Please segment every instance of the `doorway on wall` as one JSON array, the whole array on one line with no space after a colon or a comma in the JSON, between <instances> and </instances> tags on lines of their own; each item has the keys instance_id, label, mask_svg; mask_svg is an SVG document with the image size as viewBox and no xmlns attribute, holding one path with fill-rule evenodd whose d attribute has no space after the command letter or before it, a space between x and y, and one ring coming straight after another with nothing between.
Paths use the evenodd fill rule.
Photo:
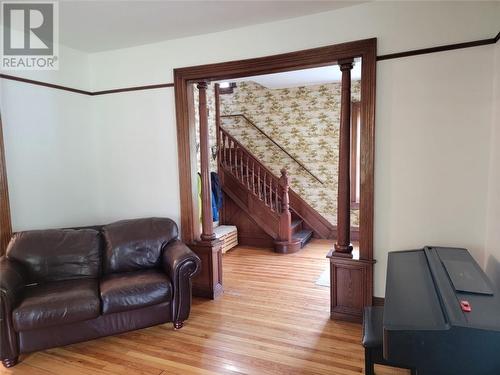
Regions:
<instances>
[{"instance_id":1,"label":"doorway on wall","mask_svg":"<svg viewBox=\"0 0 500 375\"><path fill-rule=\"evenodd\" d=\"M205 92L207 110L209 162L213 227L217 238L223 238L223 253L236 244L274 249L279 252L294 252L304 247L312 237L335 240L336 236L340 121L341 93L341 73L339 65L326 66L241 78L228 81L208 82ZM350 239L355 242L359 241L359 188L361 59L354 59L351 74L351 156L350 160L351 190ZM192 83L194 120L197 125L200 117L199 101L200 89ZM196 163L200 179L200 130L196 126ZM282 173L287 173L288 191L282 184ZM284 246L289 231L293 244ZM281 224L285 229L285 238L280 237ZM197 206L201 213L201 195ZM282 206L284 201L289 201L288 208ZM290 223L287 217L290 210Z\"/></svg>"},{"instance_id":2,"label":"doorway on wall","mask_svg":"<svg viewBox=\"0 0 500 375\"><path fill-rule=\"evenodd\" d=\"M204 270L193 283L194 294L214 299L223 292L221 245L214 234L211 180L210 172L216 173L222 182L224 203L219 211L221 224L234 224L235 217L239 219L240 240L263 244L272 244L278 252L295 252L297 247L284 224L301 217L305 229L313 230L316 235L332 239L333 256L340 255L344 260L352 258L362 275L360 287L363 291L361 305L371 304L373 209L373 147L376 39L371 39L275 56L179 69L174 71L175 81L181 200L181 215L182 237L201 258ZM334 71L333 66L341 73L338 87L339 101L331 95L333 107L336 101L340 107L338 118L333 120L333 134L338 123L338 142L336 147L321 136L321 125L328 127L329 118L318 123L314 129L320 136L314 138L321 147L312 151L297 122L283 133L277 117L282 116L292 122L290 112L278 110L293 90L295 99L290 105L300 112L300 98L309 102L311 108L316 108L318 100L329 96L328 85L334 82L317 82L319 93L312 93L310 85L285 84L292 87L272 87L272 80L288 81L299 76L301 71L323 75L328 68ZM330 146L331 159L338 164L338 176L328 175L328 166L318 164L310 167L311 155L323 154ZM327 186L322 193L324 200L338 204L326 204L305 189L309 187L306 181L314 181L320 187L327 179ZM351 222L359 223L359 252L353 256L351 244ZM351 78L353 69L359 69L359 80L354 79L354 90ZM303 208L312 206L318 215L311 215ZM260 226L260 235L247 231ZM352 100L351 93L358 91L359 100ZM328 233L328 218L334 229ZM353 222L351 208L357 211ZM288 175L293 169L295 176Z\"/></svg>"}]
</instances>

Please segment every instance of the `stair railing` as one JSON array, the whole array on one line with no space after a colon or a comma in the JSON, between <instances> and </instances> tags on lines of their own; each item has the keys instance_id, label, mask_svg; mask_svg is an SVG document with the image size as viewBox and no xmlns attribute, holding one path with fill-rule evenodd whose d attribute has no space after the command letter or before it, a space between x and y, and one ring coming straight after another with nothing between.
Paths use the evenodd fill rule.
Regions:
<instances>
[{"instance_id":1,"label":"stair railing","mask_svg":"<svg viewBox=\"0 0 500 375\"><path fill-rule=\"evenodd\" d=\"M220 118L242 118L249 124L276 146L305 171L314 179L318 182L323 185L325 183L309 170L303 163L298 160L287 151L271 137L259 127L249 119L246 115L242 114L233 114L229 115L220 115Z\"/></svg>"},{"instance_id":2,"label":"stair railing","mask_svg":"<svg viewBox=\"0 0 500 375\"><path fill-rule=\"evenodd\" d=\"M238 141L222 128L219 128L219 137L221 143L219 152L220 158L219 162L221 166L247 188L250 193L264 203L271 211L281 215L285 206L283 204L283 185L281 181L254 156L243 147ZM288 179L286 194L288 201Z\"/></svg>"}]
</instances>

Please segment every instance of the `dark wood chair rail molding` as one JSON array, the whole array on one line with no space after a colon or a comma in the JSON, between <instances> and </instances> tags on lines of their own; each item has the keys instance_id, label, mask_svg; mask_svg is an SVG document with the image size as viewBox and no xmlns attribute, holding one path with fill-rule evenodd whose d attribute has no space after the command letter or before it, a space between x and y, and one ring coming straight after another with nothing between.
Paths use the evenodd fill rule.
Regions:
<instances>
[{"instance_id":1,"label":"dark wood chair rail molding","mask_svg":"<svg viewBox=\"0 0 500 375\"><path fill-rule=\"evenodd\" d=\"M289 157L317 181L323 185L324 185L324 182L311 172L303 163L298 160L293 156L274 140L270 136L254 123L244 114L232 114L230 115L221 115L220 118L242 117L252 126L275 145Z\"/></svg>"},{"instance_id":2,"label":"dark wood chair rail molding","mask_svg":"<svg viewBox=\"0 0 500 375\"><path fill-rule=\"evenodd\" d=\"M500 38L500 31L495 37L486 39L460 43L439 46L435 47L412 50L408 51L389 54L377 56L377 61L381 61L386 60L406 57L419 55L433 53L448 51L457 49L461 49L493 44L497 43Z\"/></svg>"},{"instance_id":3,"label":"dark wood chair rail molding","mask_svg":"<svg viewBox=\"0 0 500 375\"><path fill-rule=\"evenodd\" d=\"M0 78L8 80L11 80L30 84L40 86L61 90L67 91L80 94L87 95L92 95L91 91L82 90L69 87L40 81L29 79L24 78L6 74L0 73Z\"/></svg>"},{"instance_id":4,"label":"dark wood chair rail molding","mask_svg":"<svg viewBox=\"0 0 500 375\"><path fill-rule=\"evenodd\" d=\"M41 86L55 89L62 90L85 95L94 96L116 93L145 90L165 88L173 87L174 83L157 84L141 86L137 86L124 88L96 91L93 92L69 87L30 79L15 76L1 73L0 78L10 80Z\"/></svg>"},{"instance_id":5,"label":"dark wood chair rail molding","mask_svg":"<svg viewBox=\"0 0 500 375\"><path fill-rule=\"evenodd\" d=\"M90 95L93 96L103 95L108 94L125 92L136 91L148 90L152 89L169 88L174 86L174 84L172 83L166 83L162 84L157 84L141 86L132 87L115 89L91 92Z\"/></svg>"},{"instance_id":6,"label":"dark wood chair rail molding","mask_svg":"<svg viewBox=\"0 0 500 375\"><path fill-rule=\"evenodd\" d=\"M6 74L0 74L0 78L9 80L13 80L26 83L77 93L85 95L95 96L115 93L164 88L174 87L174 83L170 83L156 84L123 88L105 90L92 92L44 82L35 80L28 79ZM434 47L407 51L383 55L377 56L376 60L380 61L432 53L480 46L497 43L500 38L500 31L495 37L486 39L468 42L452 44Z\"/></svg>"}]
</instances>

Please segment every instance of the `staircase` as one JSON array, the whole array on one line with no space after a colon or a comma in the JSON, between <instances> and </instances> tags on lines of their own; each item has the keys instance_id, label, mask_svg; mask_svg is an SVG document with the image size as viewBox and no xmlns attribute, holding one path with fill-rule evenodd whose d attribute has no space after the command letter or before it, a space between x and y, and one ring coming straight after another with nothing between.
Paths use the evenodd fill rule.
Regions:
<instances>
[{"instance_id":1,"label":"staircase","mask_svg":"<svg viewBox=\"0 0 500 375\"><path fill-rule=\"evenodd\" d=\"M263 230L273 241L275 251L281 253L290 253L300 250L312 237L314 233L309 223L303 219L307 217L313 222L317 219L307 211L313 210L299 197L289 189L289 177L285 169L280 170L282 175L278 178L241 144L225 130L219 127L218 134L218 146L219 174L223 192Z\"/></svg>"}]
</instances>

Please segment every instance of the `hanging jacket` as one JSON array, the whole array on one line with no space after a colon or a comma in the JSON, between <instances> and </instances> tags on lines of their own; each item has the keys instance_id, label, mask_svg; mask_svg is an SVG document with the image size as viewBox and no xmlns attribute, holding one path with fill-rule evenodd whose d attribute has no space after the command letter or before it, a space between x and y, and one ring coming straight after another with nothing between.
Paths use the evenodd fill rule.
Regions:
<instances>
[{"instance_id":1,"label":"hanging jacket","mask_svg":"<svg viewBox=\"0 0 500 375\"><path fill-rule=\"evenodd\" d=\"M212 209L213 221L219 221L219 210L221 206L219 208L218 202L220 201L217 195L214 191L214 178L211 174L212 185L211 198L211 205ZM201 190L202 192L201 175L202 174L198 173L198 201L199 205L200 221L202 221L202 208L203 206L202 201L202 197ZM220 190L220 187L218 177L216 173L212 172L216 177L218 189ZM219 193L222 195L222 192Z\"/></svg>"},{"instance_id":2,"label":"hanging jacket","mask_svg":"<svg viewBox=\"0 0 500 375\"><path fill-rule=\"evenodd\" d=\"M213 195L215 198L217 210L218 210L222 209L223 197L220 181L218 174L215 172L211 172L211 187Z\"/></svg>"}]
</instances>

